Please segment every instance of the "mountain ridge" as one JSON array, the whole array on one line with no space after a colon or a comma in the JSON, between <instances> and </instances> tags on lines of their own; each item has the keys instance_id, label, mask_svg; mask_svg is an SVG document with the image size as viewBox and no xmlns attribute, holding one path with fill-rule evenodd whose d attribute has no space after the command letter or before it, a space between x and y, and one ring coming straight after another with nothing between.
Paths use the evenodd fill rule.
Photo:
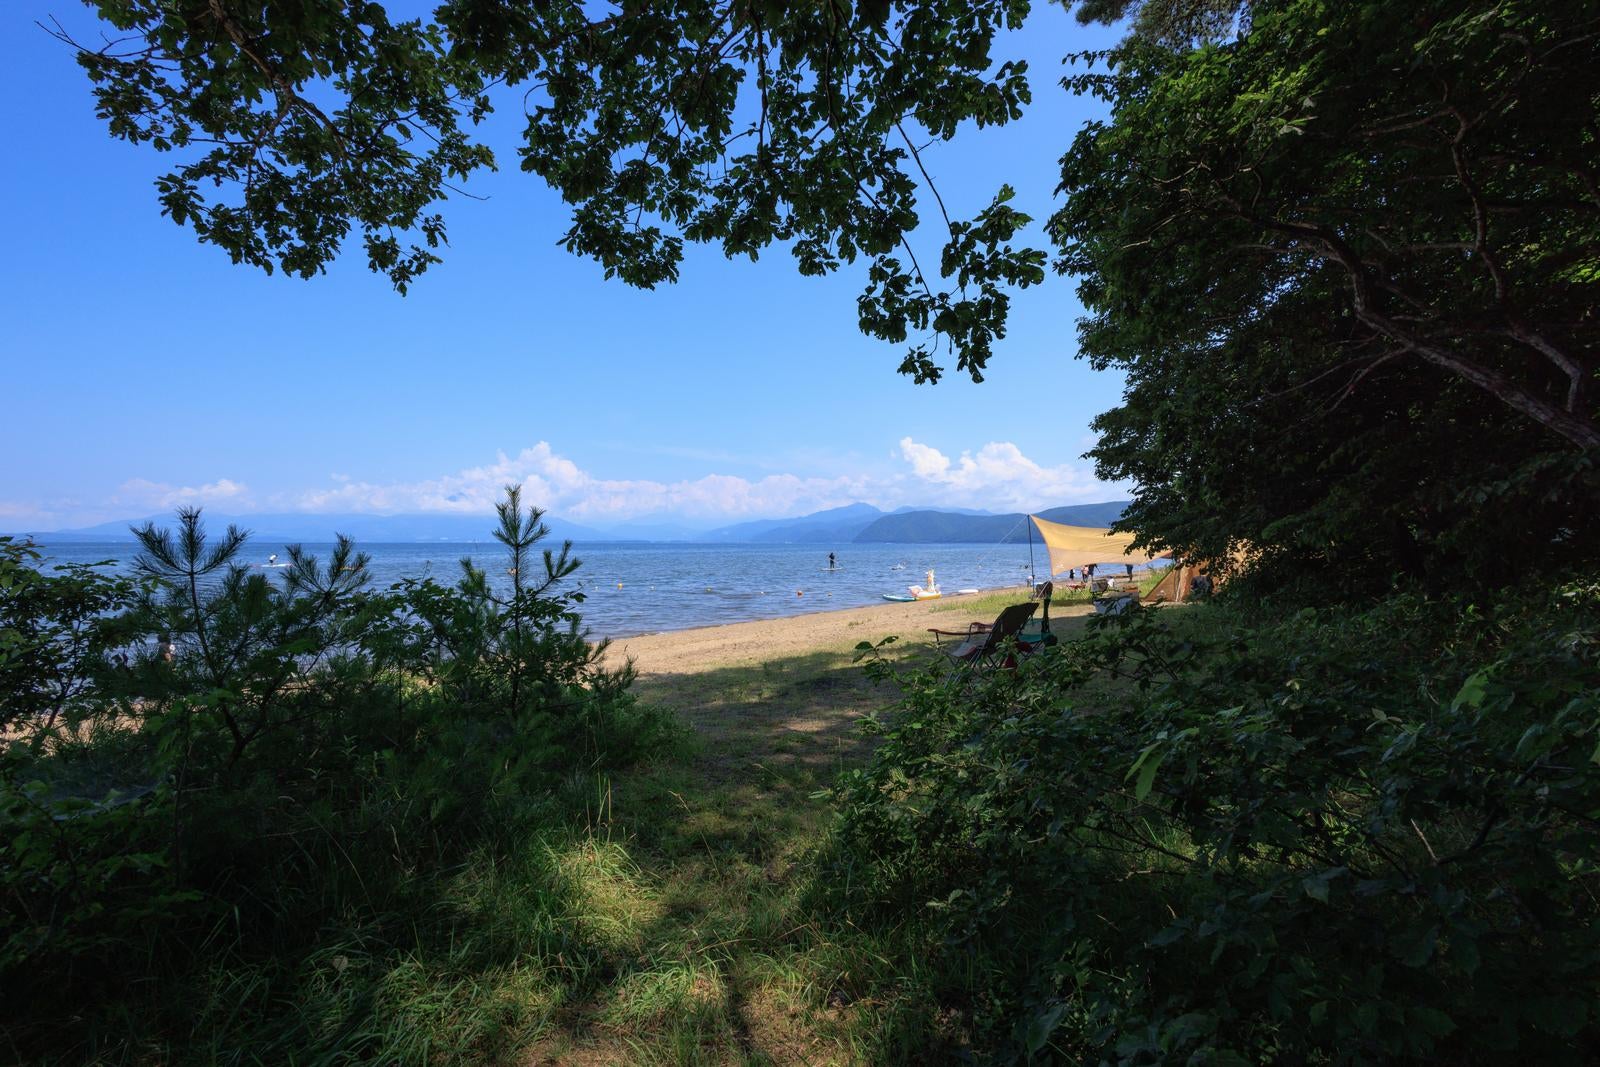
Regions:
<instances>
[{"instance_id":1,"label":"mountain ridge","mask_svg":"<svg viewBox=\"0 0 1600 1067\"><path fill-rule=\"evenodd\" d=\"M1025 526L1026 512L976 516L944 511L926 510L885 515L862 530L855 538L855 543L1016 543L1028 540L1031 531ZM1130 501L1113 501L1090 504L1068 505L1044 510L1037 513L1040 518L1069 525L1100 527L1108 526L1119 518Z\"/></svg>"}]
</instances>

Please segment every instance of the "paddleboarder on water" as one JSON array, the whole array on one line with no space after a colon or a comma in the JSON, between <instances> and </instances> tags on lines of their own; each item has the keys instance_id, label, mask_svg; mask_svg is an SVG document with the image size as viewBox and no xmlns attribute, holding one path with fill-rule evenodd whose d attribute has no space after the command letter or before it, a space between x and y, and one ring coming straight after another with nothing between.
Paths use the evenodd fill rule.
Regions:
<instances>
[{"instance_id":1,"label":"paddleboarder on water","mask_svg":"<svg viewBox=\"0 0 1600 1067\"><path fill-rule=\"evenodd\" d=\"M832 570L836 568L836 564L835 553L830 552L828 556L828 569Z\"/></svg>"}]
</instances>

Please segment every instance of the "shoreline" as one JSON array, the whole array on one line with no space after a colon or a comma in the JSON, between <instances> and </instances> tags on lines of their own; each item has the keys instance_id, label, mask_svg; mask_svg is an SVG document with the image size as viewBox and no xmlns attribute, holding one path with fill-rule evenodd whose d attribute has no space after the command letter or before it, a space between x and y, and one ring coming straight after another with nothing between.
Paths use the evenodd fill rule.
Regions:
<instances>
[{"instance_id":1,"label":"shoreline","mask_svg":"<svg viewBox=\"0 0 1600 1067\"><path fill-rule=\"evenodd\" d=\"M645 637L656 637L696 630L710 630L761 622L782 622L822 615L890 608L910 608L923 605L947 605L953 602L973 601L1015 589L1024 596L1032 590L1024 586L983 587L972 592L951 594L923 601L881 601L872 603L829 607L820 607L804 611L761 618L740 619L727 622L699 624L671 629L654 630L606 638L613 643Z\"/></svg>"},{"instance_id":2,"label":"shoreline","mask_svg":"<svg viewBox=\"0 0 1600 1067\"><path fill-rule=\"evenodd\" d=\"M907 603L895 602L824 610L780 617L709 625L611 639L602 662L615 669L631 658L639 676L691 674L714 667L760 664L768 660L822 652L848 653L861 641L878 642L892 635L904 641L925 639L932 643L926 629L958 630L975 621L993 622L993 612L980 619L980 612L964 613L958 608L964 601L975 605L985 597L1015 591L1019 603L1030 598L1030 589L1003 585L968 594ZM1088 604L1052 605L1052 619L1092 613Z\"/></svg>"}]
</instances>

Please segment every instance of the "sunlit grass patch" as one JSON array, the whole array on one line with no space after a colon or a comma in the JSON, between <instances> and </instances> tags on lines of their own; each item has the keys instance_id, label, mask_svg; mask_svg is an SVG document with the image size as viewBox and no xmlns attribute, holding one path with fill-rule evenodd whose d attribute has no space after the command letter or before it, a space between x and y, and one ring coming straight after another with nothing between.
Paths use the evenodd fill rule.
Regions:
<instances>
[{"instance_id":1,"label":"sunlit grass patch","mask_svg":"<svg viewBox=\"0 0 1600 1067\"><path fill-rule=\"evenodd\" d=\"M633 953L639 951L646 928L660 917L660 905L624 844L584 835L545 844L555 872L562 880L571 900L566 917L609 953Z\"/></svg>"},{"instance_id":2,"label":"sunlit grass patch","mask_svg":"<svg viewBox=\"0 0 1600 1067\"><path fill-rule=\"evenodd\" d=\"M619 981L614 988L614 995L600 1017L612 1023L658 1022L674 1016L701 1014L720 1015L724 1007L726 990L720 969L713 960L699 959L661 961L646 970L635 971Z\"/></svg>"}]
</instances>

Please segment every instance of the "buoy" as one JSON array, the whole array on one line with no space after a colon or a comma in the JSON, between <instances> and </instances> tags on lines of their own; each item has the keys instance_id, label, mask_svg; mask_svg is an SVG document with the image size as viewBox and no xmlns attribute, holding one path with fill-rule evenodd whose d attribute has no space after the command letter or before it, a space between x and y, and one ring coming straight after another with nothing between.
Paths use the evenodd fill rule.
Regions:
<instances>
[{"instance_id":1,"label":"buoy","mask_svg":"<svg viewBox=\"0 0 1600 1067\"><path fill-rule=\"evenodd\" d=\"M619 582L618 582L616 586L616 588L621 589L623 588L623 583Z\"/></svg>"},{"instance_id":2,"label":"buoy","mask_svg":"<svg viewBox=\"0 0 1600 1067\"><path fill-rule=\"evenodd\" d=\"M801 590L797 590L796 593L797 597L803 596L803 591Z\"/></svg>"}]
</instances>

